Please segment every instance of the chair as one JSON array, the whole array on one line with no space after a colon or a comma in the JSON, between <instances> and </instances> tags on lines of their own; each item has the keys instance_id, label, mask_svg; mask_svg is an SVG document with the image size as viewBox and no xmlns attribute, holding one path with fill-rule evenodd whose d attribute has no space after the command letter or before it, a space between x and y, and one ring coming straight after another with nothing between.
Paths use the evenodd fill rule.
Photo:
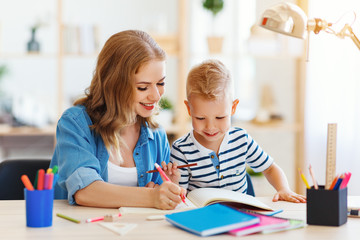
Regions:
<instances>
[{"instance_id":1,"label":"chair","mask_svg":"<svg viewBox=\"0 0 360 240\"><path fill-rule=\"evenodd\" d=\"M10 160L5 160L0 163L0 200L20 200L24 199L24 186L21 180L21 175L26 174L29 178L32 183L35 178L36 174L39 169L43 169L46 171L50 164L50 160L48 159L40 160L42 159L12 159Z\"/></svg>"},{"instance_id":2,"label":"chair","mask_svg":"<svg viewBox=\"0 0 360 240\"><path fill-rule=\"evenodd\" d=\"M247 173L246 172L247 183L248 187L247 185L247 194L253 196L255 196L255 194L252 182L249 174Z\"/></svg>"}]
</instances>

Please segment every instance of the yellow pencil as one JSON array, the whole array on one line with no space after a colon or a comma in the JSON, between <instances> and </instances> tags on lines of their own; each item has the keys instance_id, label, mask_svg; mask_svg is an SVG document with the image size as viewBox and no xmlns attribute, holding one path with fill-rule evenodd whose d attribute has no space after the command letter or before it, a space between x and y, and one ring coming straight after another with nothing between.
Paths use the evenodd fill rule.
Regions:
<instances>
[{"instance_id":1,"label":"yellow pencil","mask_svg":"<svg viewBox=\"0 0 360 240\"><path fill-rule=\"evenodd\" d=\"M310 190L310 186L305 176L300 168L298 168L300 175L308 190L309 188Z\"/></svg>"},{"instance_id":2,"label":"yellow pencil","mask_svg":"<svg viewBox=\"0 0 360 240\"><path fill-rule=\"evenodd\" d=\"M78 224L82 221L78 220L72 218L59 213L57 213L56 216L60 217L73 222L75 223L79 223Z\"/></svg>"}]
</instances>

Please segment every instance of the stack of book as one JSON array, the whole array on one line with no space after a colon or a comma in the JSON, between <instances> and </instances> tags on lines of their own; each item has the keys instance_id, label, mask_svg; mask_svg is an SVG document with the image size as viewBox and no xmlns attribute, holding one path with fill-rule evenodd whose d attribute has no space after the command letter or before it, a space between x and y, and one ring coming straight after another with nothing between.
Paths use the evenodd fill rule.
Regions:
<instances>
[{"instance_id":1,"label":"stack of book","mask_svg":"<svg viewBox=\"0 0 360 240\"><path fill-rule=\"evenodd\" d=\"M165 215L167 221L168 221L177 227L200 236L209 236L217 234L226 233L236 236L242 236L257 233L269 233L303 227L306 224L301 220L295 220L269 216L252 211L235 209L235 208L218 203L215 204L190 210Z\"/></svg>"}]
</instances>

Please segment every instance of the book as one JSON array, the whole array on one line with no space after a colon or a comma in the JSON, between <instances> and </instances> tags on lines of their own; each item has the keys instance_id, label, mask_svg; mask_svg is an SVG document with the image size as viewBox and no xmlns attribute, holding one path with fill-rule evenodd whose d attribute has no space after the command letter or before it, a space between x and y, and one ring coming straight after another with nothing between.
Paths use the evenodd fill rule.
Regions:
<instances>
[{"instance_id":1,"label":"book","mask_svg":"<svg viewBox=\"0 0 360 240\"><path fill-rule=\"evenodd\" d=\"M290 221L287 219L271 216L269 216L257 213L252 212L248 212L244 211L247 213L254 216L258 217L260 221L258 224L253 225L240 228L229 231L229 234L236 236L242 236L260 232L267 230L271 231L276 229L276 230L291 226L290 225Z\"/></svg>"},{"instance_id":2,"label":"book","mask_svg":"<svg viewBox=\"0 0 360 240\"><path fill-rule=\"evenodd\" d=\"M261 232L264 234L265 234L277 232L291 230L305 227L305 221L296 219L288 219L289 221L289 226L288 226L284 228L272 229L268 229Z\"/></svg>"},{"instance_id":3,"label":"book","mask_svg":"<svg viewBox=\"0 0 360 240\"><path fill-rule=\"evenodd\" d=\"M195 234L201 236L209 236L222 233L227 232L233 229L244 227L255 224L259 222L259 218L255 216L242 212L222 204L219 203L208 206L181 212L169 214L165 215L167 221L177 227Z\"/></svg>"},{"instance_id":4,"label":"book","mask_svg":"<svg viewBox=\"0 0 360 240\"><path fill-rule=\"evenodd\" d=\"M163 214L166 214L176 212L202 207L220 202L224 204L232 206L236 208L255 209L259 209L272 211L273 209L267 205L263 203L254 197L246 194L232 191L227 189L217 188L198 188L190 191L185 199L186 205L183 203L179 204L174 210L162 210L154 208L124 207L120 207L119 210L122 214L133 213Z\"/></svg>"},{"instance_id":5,"label":"book","mask_svg":"<svg viewBox=\"0 0 360 240\"><path fill-rule=\"evenodd\" d=\"M201 207L221 202L222 203L233 206L237 208L254 209L259 209L268 210L272 211L273 209L260 201L254 197L250 195L226 189L220 188L199 188L195 189L188 193L187 197L196 207Z\"/></svg>"}]
</instances>

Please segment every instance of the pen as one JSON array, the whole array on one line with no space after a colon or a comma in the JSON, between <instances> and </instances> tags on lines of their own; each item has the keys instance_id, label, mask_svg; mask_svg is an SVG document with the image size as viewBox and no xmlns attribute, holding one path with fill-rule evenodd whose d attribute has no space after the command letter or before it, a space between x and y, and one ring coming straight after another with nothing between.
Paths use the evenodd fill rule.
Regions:
<instances>
[{"instance_id":1,"label":"pen","mask_svg":"<svg viewBox=\"0 0 360 240\"><path fill-rule=\"evenodd\" d=\"M89 223L99 221L104 220L105 216L100 217L92 218L86 220L86 223ZM118 214L114 216L116 216L120 217L121 215L121 213Z\"/></svg>"},{"instance_id":2,"label":"pen","mask_svg":"<svg viewBox=\"0 0 360 240\"><path fill-rule=\"evenodd\" d=\"M55 215L59 217L73 222L76 223L80 224L82 222L79 220L77 220L73 218L69 217L59 213L58 213Z\"/></svg>"},{"instance_id":3,"label":"pen","mask_svg":"<svg viewBox=\"0 0 360 240\"><path fill-rule=\"evenodd\" d=\"M25 174L21 176L21 179L26 189L32 191L34 190L34 188L29 179L27 175L26 176Z\"/></svg>"},{"instance_id":4,"label":"pen","mask_svg":"<svg viewBox=\"0 0 360 240\"><path fill-rule=\"evenodd\" d=\"M163 176L166 181L171 181L165 173L161 167L160 169L160 166L156 163L154 164L156 168L160 174L162 176ZM183 202L184 203L186 204L185 199L185 198L184 194L182 194L180 195Z\"/></svg>"},{"instance_id":5,"label":"pen","mask_svg":"<svg viewBox=\"0 0 360 240\"><path fill-rule=\"evenodd\" d=\"M304 174L303 174L301 169L299 168L298 168L300 175L308 190L309 188L310 190L310 187L306 178Z\"/></svg>"},{"instance_id":6,"label":"pen","mask_svg":"<svg viewBox=\"0 0 360 240\"><path fill-rule=\"evenodd\" d=\"M309 165L309 171L312 178L313 183L314 185L314 189L318 190L316 189L318 189L318 185L313 172L312 169L312 167L310 163Z\"/></svg>"},{"instance_id":7,"label":"pen","mask_svg":"<svg viewBox=\"0 0 360 240\"><path fill-rule=\"evenodd\" d=\"M197 166L197 163L191 163L193 164L189 164L177 166L177 168L182 168L194 166ZM151 173L158 172L158 171L156 168L155 170L151 170L146 172L147 173Z\"/></svg>"}]
</instances>

